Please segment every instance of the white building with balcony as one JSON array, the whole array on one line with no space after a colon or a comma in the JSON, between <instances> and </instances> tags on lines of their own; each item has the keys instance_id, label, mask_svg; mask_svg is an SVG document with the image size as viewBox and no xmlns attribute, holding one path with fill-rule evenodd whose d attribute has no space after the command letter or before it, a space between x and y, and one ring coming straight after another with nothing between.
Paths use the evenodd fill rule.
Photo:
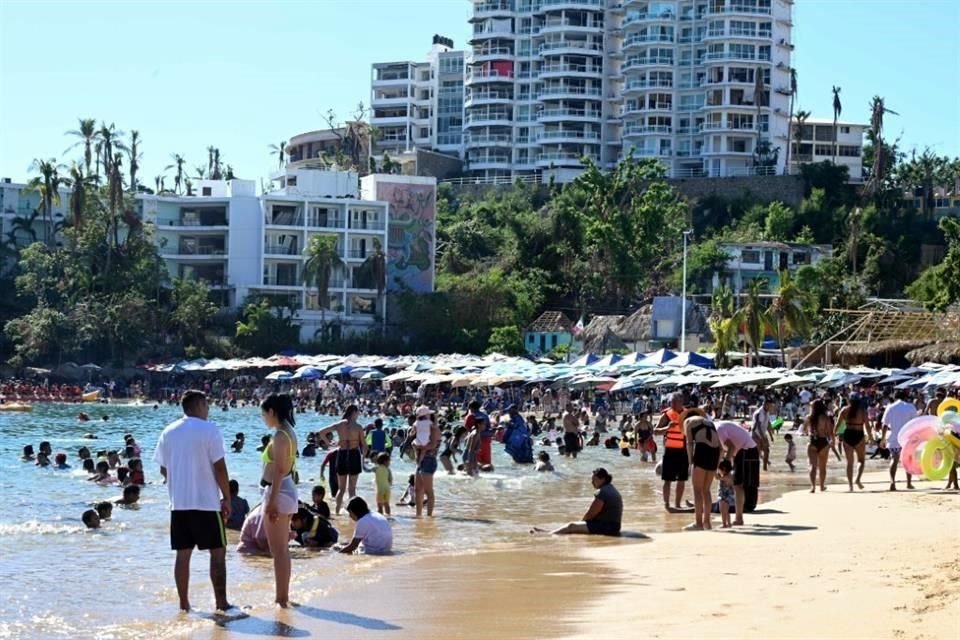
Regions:
<instances>
[{"instance_id":1,"label":"white building with balcony","mask_svg":"<svg viewBox=\"0 0 960 640\"><path fill-rule=\"evenodd\" d=\"M440 36L434 36L432 47L424 62L406 61L376 63L372 65L370 124L380 132L373 144L373 152L377 157L387 152L394 157L422 148L459 156L462 152L463 132L463 84L464 52L455 50L453 40Z\"/></svg>"},{"instance_id":2,"label":"white building with balcony","mask_svg":"<svg viewBox=\"0 0 960 640\"><path fill-rule=\"evenodd\" d=\"M60 231L69 217L70 189L61 189L59 193L59 201L53 203L51 216L45 221L41 209L41 197L38 191L30 189L27 184L14 182L11 178L0 178L0 240L13 243L20 248L37 241L44 241L49 233L53 244L59 244L61 240Z\"/></svg>"},{"instance_id":3,"label":"white building with balcony","mask_svg":"<svg viewBox=\"0 0 960 640\"><path fill-rule=\"evenodd\" d=\"M808 118L801 123L794 121L790 157L791 173L799 173L799 167L803 164L827 161L848 167L850 182L863 182L863 140L868 125L837 121L836 132L832 120Z\"/></svg>"},{"instance_id":4,"label":"white building with balcony","mask_svg":"<svg viewBox=\"0 0 960 640\"><path fill-rule=\"evenodd\" d=\"M659 159L671 177L708 176L719 177L783 172L786 153L790 88L792 0L473 0L471 49L466 59L464 145L468 173L481 178L512 178L533 173L566 181L579 174L583 156L609 169L628 154Z\"/></svg>"},{"instance_id":5,"label":"white building with balcony","mask_svg":"<svg viewBox=\"0 0 960 640\"><path fill-rule=\"evenodd\" d=\"M775 292L780 285L780 273L787 272L794 275L798 269L806 265L815 266L822 260L832 258L833 250L832 245L809 245L805 244L764 241L746 243L728 242L719 243L718 247L730 257L724 268L713 275L710 293L725 282L736 295L744 292L751 281L761 279L766 282L766 292Z\"/></svg>"},{"instance_id":6,"label":"white building with balcony","mask_svg":"<svg viewBox=\"0 0 960 640\"><path fill-rule=\"evenodd\" d=\"M385 202L361 200L357 173L288 168L274 176L275 189L257 196L253 180L197 181L195 196L138 195L144 221L155 225L157 239L171 282L175 277L205 279L223 306L239 308L250 295L284 296L297 309L296 321L301 327L301 340L311 340L320 328L336 326L341 334L361 333L371 329L384 319L387 293L379 294L370 259L378 250L387 253L389 205ZM327 306L321 308L317 289L304 280L305 249L314 235L335 236L339 257L329 283Z\"/></svg>"}]
</instances>

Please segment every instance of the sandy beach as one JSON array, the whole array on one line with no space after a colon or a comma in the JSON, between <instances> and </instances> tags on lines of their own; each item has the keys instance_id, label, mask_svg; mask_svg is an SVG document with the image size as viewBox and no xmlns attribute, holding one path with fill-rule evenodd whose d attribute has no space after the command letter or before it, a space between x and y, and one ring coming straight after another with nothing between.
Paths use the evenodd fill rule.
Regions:
<instances>
[{"instance_id":1,"label":"sandy beach","mask_svg":"<svg viewBox=\"0 0 960 640\"><path fill-rule=\"evenodd\" d=\"M495 548L467 556L439 556L368 582L360 572L345 577L345 586L290 612L251 611L251 617L217 626L200 622L191 637L231 638L249 636L365 638L421 638L425 635L464 639L509 638L735 638L881 638L931 640L960 639L960 568L954 541L960 528L960 494L939 492L940 483L918 482L916 491L889 493L884 472L866 474L866 490L852 495L836 484L825 493L792 492L762 506L745 527L730 530L655 534L651 540L624 539L542 538L538 548Z\"/></svg>"}]
</instances>

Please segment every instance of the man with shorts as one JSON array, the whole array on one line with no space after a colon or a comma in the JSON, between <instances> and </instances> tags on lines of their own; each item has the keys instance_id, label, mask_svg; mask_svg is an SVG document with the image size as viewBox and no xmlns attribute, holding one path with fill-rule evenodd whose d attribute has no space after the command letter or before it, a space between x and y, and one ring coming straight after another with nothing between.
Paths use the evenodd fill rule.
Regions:
<instances>
[{"instance_id":1,"label":"man with shorts","mask_svg":"<svg viewBox=\"0 0 960 640\"><path fill-rule=\"evenodd\" d=\"M188 594L191 556L194 548L210 551L210 575L214 590L216 611L225 611L232 607L227 601L225 556L226 538L224 523L231 513L229 479L224 457L223 437L218 427L208 420L209 407L205 393L189 389L182 395L181 404L184 416L167 426L159 436L154 458L167 485L170 499L171 518L170 533L172 549L177 552L174 573L181 611L191 610Z\"/></svg>"},{"instance_id":2,"label":"man with shorts","mask_svg":"<svg viewBox=\"0 0 960 640\"><path fill-rule=\"evenodd\" d=\"M564 456L576 458L578 453L582 448L582 442L580 434L580 424L578 416L574 409L573 404L568 402L562 417L564 432Z\"/></svg>"},{"instance_id":3,"label":"man with shorts","mask_svg":"<svg viewBox=\"0 0 960 640\"><path fill-rule=\"evenodd\" d=\"M896 491L896 474L900 459L901 449L898 439L899 431L910 421L917 417L917 411L915 406L907 400L908 396L907 390L896 390L895 401L886 408L882 417L883 433L882 437L886 437L891 459L889 470L891 480L889 490ZM906 472L907 489L913 489L911 473Z\"/></svg>"},{"instance_id":4,"label":"man with shorts","mask_svg":"<svg viewBox=\"0 0 960 640\"><path fill-rule=\"evenodd\" d=\"M746 492L759 488L760 466L760 453L757 445L750 433L738 424L730 421L722 421L715 424L721 446L725 452L725 458L732 462L734 475L735 495L735 514L734 525L744 525L743 516L745 506Z\"/></svg>"},{"instance_id":5,"label":"man with shorts","mask_svg":"<svg viewBox=\"0 0 960 640\"><path fill-rule=\"evenodd\" d=\"M669 406L663 413L654 431L654 435L664 435L664 449L661 465L661 476L663 483L663 498L665 509L669 512L682 509L681 502L686 482L689 476L689 469L690 465L681 416L684 410L684 404L683 395L679 392L671 394L669 401ZM676 482L675 507L671 509L670 502L670 491L672 482Z\"/></svg>"}]
</instances>

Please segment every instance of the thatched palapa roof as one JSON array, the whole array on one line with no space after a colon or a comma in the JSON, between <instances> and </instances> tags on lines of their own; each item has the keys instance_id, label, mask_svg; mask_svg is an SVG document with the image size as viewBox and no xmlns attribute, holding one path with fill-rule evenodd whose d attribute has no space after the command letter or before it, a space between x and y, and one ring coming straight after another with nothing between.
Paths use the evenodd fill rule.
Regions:
<instances>
[{"instance_id":1,"label":"thatched palapa roof","mask_svg":"<svg viewBox=\"0 0 960 640\"><path fill-rule=\"evenodd\" d=\"M845 345L838 350L838 354L842 356L876 356L886 354L904 354L908 351L929 345L932 341L920 339L916 340L894 339L857 343L849 343Z\"/></svg>"},{"instance_id":2,"label":"thatched palapa roof","mask_svg":"<svg viewBox=\"0 0 960 640\"><path fill-rule=\"evenodd\" d=\"M954 342L949 341L930 344L912 350L907 353L905 357L912 363L916 365L926 362L933 362L947 364L960 364L960 342Z\"/></svg>"},{"instance_id":3,"label":"thatched palapa roof","mask_svg":"<svg viewBox=\"0 0 960 640\"><path fill-rule=\"evenodd\" d=\"M585 351L591 353L602 353L609 350L620 349L626 349L627 345L619 335L617 330L620 323L626 318L622 315L598 315L593 317L579 337L583 343Z\"/></svg>"},{"instance_id":4,"label":"thatched palapa roof","mask_svg":"<svg viewBox=\"0 0 960 640\"><path fill-rule=\"evenodd\" d=\"M561 311L545 311L527 327L526 331L538 333L556 333L571 332L572 328L572 323Z\"/></svg>"}]
</instances>

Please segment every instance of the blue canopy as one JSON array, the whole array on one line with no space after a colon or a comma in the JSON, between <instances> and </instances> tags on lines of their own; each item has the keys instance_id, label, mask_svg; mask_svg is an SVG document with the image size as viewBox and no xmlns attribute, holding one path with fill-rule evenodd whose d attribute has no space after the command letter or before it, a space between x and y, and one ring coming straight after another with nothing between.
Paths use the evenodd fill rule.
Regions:
<instances>
[{"instance_id":1,"label":"blue canopy","mask_svg":"<svg viewBox=\"0 0 960 640\"><path fill-rule=\"evenodd\" d=\"M666 349L660 349L644 357L638 364L647 364L660 365L668 362L676 357L675 353Z\"/></svg>"},{"instance_id":2,"label":"blue canopy","mask_svg":"<svg viewBox=\"0 0 960 640\"><path fill-rule=\"evenodd\" d=\"M675 358L669 360L668 363L672 368L674 366L679 367L691 365L702 368L711 369L715 368L715 364L713 359L698 353L692 352L679 352Z\"/></svg>"},{"instance_id":3,"label":"blue canopy","mask_svg":"<svg viewBox=\"0 0 960 640\"><path fill-rule=\"evenodd\" d=\"M592 353L587 353L572 363L571 362L571 366L576 367L583 367L591 365L598 361L601 358L597 355Z\"/></svg>"}]
</instances>

